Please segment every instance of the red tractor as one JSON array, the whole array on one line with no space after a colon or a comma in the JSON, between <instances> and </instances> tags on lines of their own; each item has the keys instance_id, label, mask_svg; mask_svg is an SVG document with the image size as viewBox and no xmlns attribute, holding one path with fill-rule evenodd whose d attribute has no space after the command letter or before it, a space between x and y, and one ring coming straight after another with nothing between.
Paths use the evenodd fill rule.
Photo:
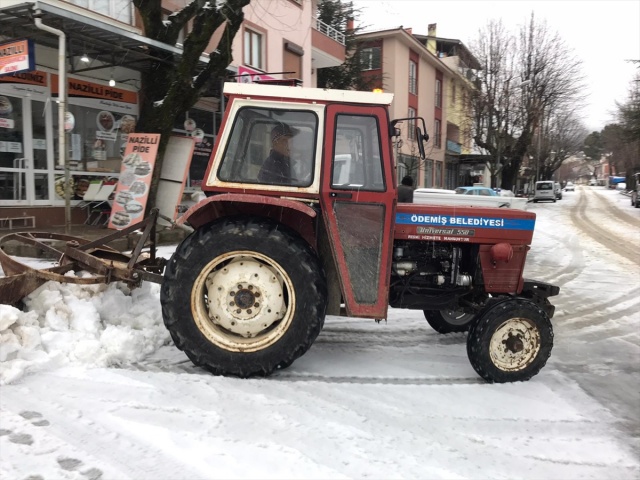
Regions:
<instances>
[{"instance_id":1,"label":"red tractor","mask_svg":"<svg viewBox=\"0 0 640 480\"><path fill-rule=\"evenodd\" d=\"M525 381L539 372L549 358L553 342L551 319L555 310L547 299L560 291L555 285L522 279L524 264L534 231L535 213L509 209L399 204L391 138L400 132L389 116L392 94L228 83L224 86L228 101L219 136L201 187L208 197L187 211L179 221L190 225L195 231L182 241L167 265L161 292L163 318L176 344L194 363L216 374L244 377L265 376L292 363L309 349L323 327L325 314L384 319L389 307L423 310L428 323L440 333L468 331L467 352L475 371L489 382ZM422 159L427 137L423 118L401 119L414 130Z\"/></svg>"}]
</instances>

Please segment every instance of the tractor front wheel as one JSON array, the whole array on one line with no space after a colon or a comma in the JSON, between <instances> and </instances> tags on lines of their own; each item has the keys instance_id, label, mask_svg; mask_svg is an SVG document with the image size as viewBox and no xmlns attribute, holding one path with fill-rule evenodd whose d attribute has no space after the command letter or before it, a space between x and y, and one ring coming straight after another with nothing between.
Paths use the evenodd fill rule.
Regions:
<instances>
[{"instance_id":1,"label":"tractor front wheel","mask_svg":"<svg viewBox=\"0 0 640 480\"><path fill-rule=\"evenodd\" d=\"M480 376L489 382L502 383L528 380L542 369L550 355L553 345L553 334L551 322L546 313L533 302L520 298L513 298L491 304L470 327L467 342L467 353L472 366Z\"/></svg>"},{"instance_id":2,"label":"tractor front wheel","mask_svg":"<svg viewBox=\"0 0 640 480\"><path fill-rule=\"evenodd\" d=\"M309 246L292 231L274 222L254 217L238 217L219 221L199 229L181 243L168 263L161 291L162 312L165 324L177 346L197 365L206 368L215 374L244 377L268 375L278 368L286 367L308 350L323 327L326 305L326 284L318 259Z\"/></svg>"}]
</instances>

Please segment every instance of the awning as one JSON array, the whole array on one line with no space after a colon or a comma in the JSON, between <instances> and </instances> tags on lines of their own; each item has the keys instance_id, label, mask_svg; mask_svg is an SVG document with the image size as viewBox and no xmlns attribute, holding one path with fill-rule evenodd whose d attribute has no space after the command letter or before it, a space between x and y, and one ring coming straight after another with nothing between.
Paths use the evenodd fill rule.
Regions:
<instances>
[{"instance_id":1,"label":"awning","mask_svg":"<svg viewBox=\"0 0 640 480\"><path fill-rule=\"evenodd\" d=\"M58 37L37 28L34 23L34 11L39 8L42 12L42 19L44 24L66 32L68 57L79 57L86 53L93 60L89 65L70 60L70 72L78 73L117 66L143 71L149 67L153 60L173 64L182 54L181 48L156 41L143 36L140 29L68 3L55 0L39 0L30 2L22 0L1 0L0 5L0 39L11 40L25 38L34 39L37 44L56 49L58 45ZM208 57L203 55L200 59L201 68L208 62Z\"/></svg>"}]
</instances>

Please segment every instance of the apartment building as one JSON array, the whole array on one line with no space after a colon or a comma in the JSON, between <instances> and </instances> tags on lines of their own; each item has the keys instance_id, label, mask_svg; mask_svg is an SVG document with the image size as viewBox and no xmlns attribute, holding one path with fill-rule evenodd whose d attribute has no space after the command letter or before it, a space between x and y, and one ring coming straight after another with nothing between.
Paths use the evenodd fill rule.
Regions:
<instances>
[{"instance_id":1,"label":"apartment building","mask_svg":"<svg viewBox=\"0 0 640 480\"><path fill-rule=\"evenodd\" d=\"M0 5L0 43L7 52L26 45L30 65L27 70L0 75L0 218L35 217L36 226L64 225L63 175L58 152L58 120L57 103L60 79L65 77L68 94L68 110L73 116L73 125L68 125L67 156L75 188L71 206L81 205L83 188L94 179L114 181L118 179L124 145L128 134L135 129L140 99L140 72L160 57L160 52L181 56L183 34L176 45L162 44L145 37L131 0L40 0L36 3L23 0L1 0ZM274 81L286 79L299 85L316 86L317 69L340 65L345 59L344 36L337 30L316 20L317 0L253 0L244 10L245 20L233 43L233 61L227 70L227 77L219 79L194 107L174 124L174 133L185 136L198 130L200 136L192 158L187 187L198 187L212 149L220 120L223 101L221 87L224 81ZM163 13L167 16L189 4L191 0L163 0ZM72 223L82 223L86 212L73 208ZM65 35L64 53L59 55L61 32ZM215 49L218 39L213 35L208 51ZM205 53L200 60L203 64L209 60Z\"/></svg>"},{"instance_id":2,"label":"apartment building","mask_svg":"<svg viewBox=\"0 0 640 480\"><path fill-rule=\"evenodd\" d=\"M425 119L430 139L426 161L419 160L413 121L400 126L404 134L395 144L398 179L407 174L414 176L418 186L454 188L462 183L465 177L476 166L466 167L460 160L461 156L471 154L473 145L466 113L468 92L473 88L474 71L480 68L477 61L460 41L436 37L436 27L433 23L428 29L428 35L413 34L412 29L399 27L395 29L363 33L357 37L362 44L363 75L379 79L378 87L395 94L391 113L392 119L417 116Z\"/></svg>"}]
</instances>

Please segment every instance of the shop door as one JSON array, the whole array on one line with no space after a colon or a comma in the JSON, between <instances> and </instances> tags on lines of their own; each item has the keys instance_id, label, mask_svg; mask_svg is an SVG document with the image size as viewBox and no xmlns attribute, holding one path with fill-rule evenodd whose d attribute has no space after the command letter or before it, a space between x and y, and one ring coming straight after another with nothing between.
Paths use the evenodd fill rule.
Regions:
<instances>
[{"instance_id":1,"label":"shop door","mask_svg":"<svg viewBox=\"0 0 640 480\"><path fill-rule=\"evenodd\" d=\"M37 101L25 98L3 94L0 97L0 205L28 205L47 204L50 200L50 193L51 183L48 171L50 149L47 142L47 113L44 102Z\"/></svg>"}]
</instances>

